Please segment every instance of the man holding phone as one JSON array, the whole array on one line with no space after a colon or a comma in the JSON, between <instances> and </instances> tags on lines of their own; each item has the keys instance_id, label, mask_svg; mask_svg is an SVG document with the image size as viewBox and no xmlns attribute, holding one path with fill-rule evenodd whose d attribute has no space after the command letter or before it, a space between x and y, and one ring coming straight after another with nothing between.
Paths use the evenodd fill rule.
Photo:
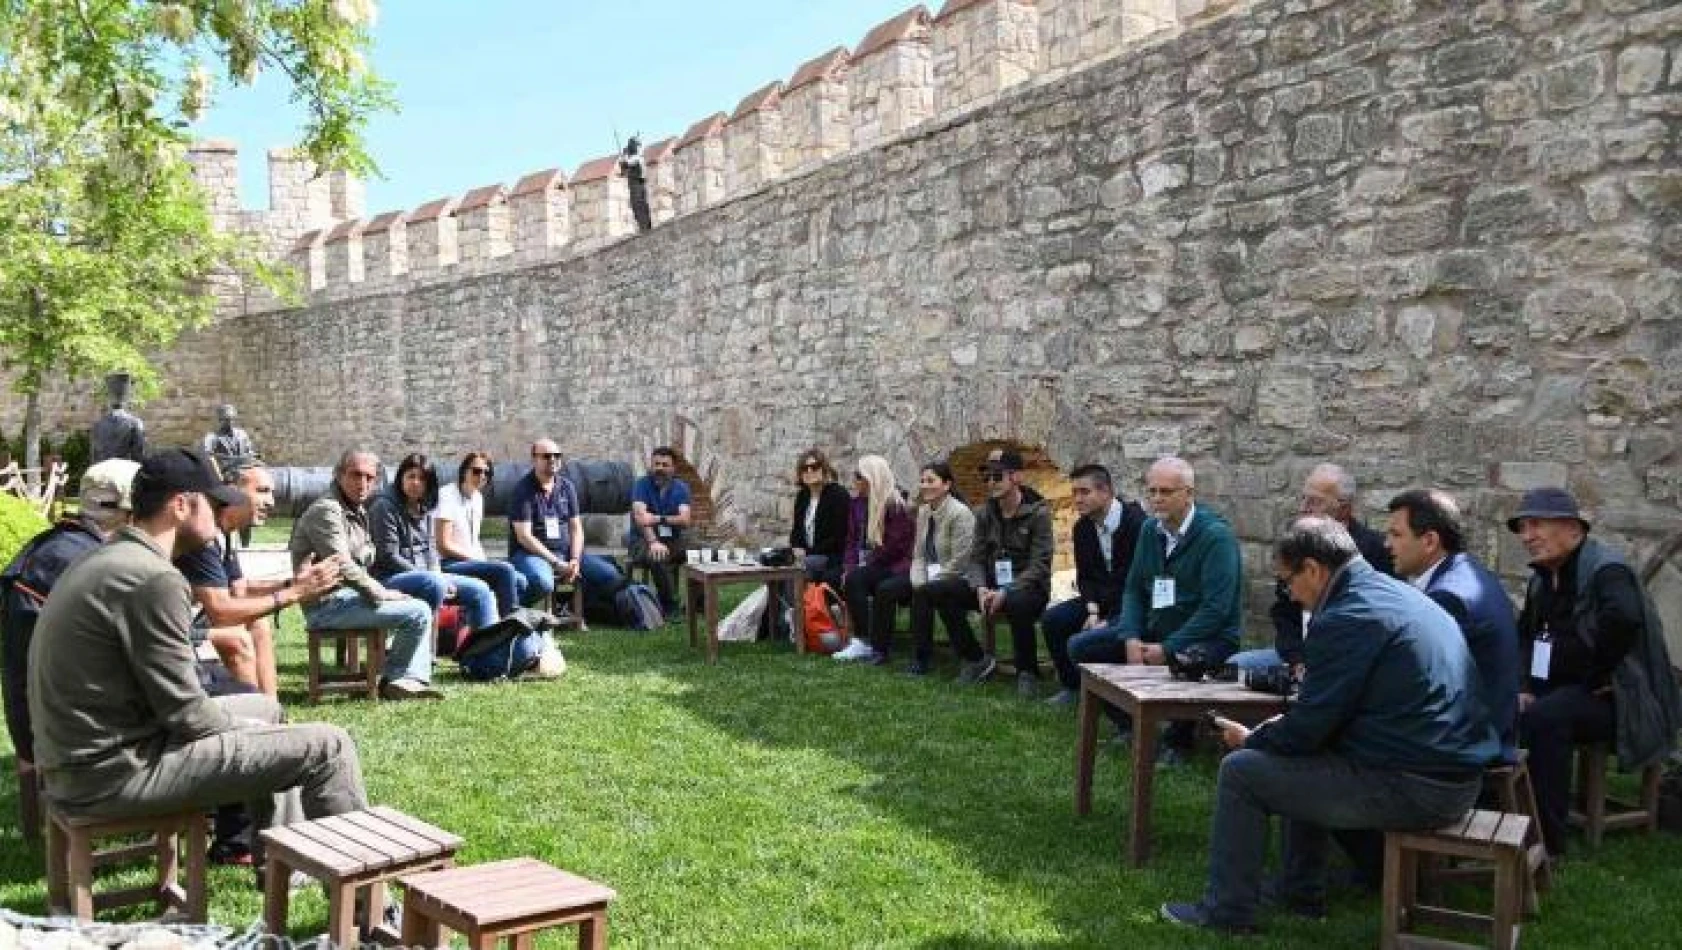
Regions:
<instances>
[{"instance_id":1,"label":"man holding phone","mask_svg":"<svg viewBox=\"0 0 1682 950\"><path fill-rule=\"evenodd\" d=\"M1163 904L1162 917L1180 925L1244 933L1255 931L1271 816L1282 817L1283 879L1279 895L1287 909L1304 916L1324 917L1326 852L1331 829L1407 830L1437 828L1463 815L1477 799L1484 767L1498 755L1500 744L1483 708L1478 669L1453 618L1415 588L1381 574L1363 559L1347 529L1331 518L1312 516L1296 520L1274 547L1275 572L1299 606L1313 613L1306 648L1306 673L1297 699L1284 714L1251 730L1225 719L1213 720L1227 747L1236 750L1221 762L1211 834L1207 888L1199 902Z\"/></svg>"}]
</instances>

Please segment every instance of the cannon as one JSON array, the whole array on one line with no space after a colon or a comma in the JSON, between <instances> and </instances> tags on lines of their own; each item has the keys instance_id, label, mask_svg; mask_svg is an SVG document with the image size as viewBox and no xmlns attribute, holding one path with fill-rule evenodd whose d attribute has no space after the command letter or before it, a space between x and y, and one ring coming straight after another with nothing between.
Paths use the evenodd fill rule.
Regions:
<instances>
[{"instance_id":1,"label":"cannon","mask_svg":"<svg viewBox=\"0 0 1682 950\"><path fill-rule=\"evenodd\" d=\"M592 459L571 459L564 464L562 474L572 482L578 492L581 514L622 515L630 510L631 491L635 476L630 464L619 461ZM297 518L312 503L328 491L333 475L332 467L291 467L277 466L270 469L275 485L276 514ZM528 463L502 463L494 466L492 482L484 489L486 517L504 517L516 483L532 470ZM458 467L456 462L437 462L432 466L441 486L455 482ZM380 471L380 490L385 491L395 466L382 464Z\"/></svg>"}]
</instances>

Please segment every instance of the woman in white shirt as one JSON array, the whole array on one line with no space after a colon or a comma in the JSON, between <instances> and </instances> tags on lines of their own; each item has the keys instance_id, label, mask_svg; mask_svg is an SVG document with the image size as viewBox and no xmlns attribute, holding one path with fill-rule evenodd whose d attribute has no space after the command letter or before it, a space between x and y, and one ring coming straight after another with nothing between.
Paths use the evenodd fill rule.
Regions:
<instances>
[{"instance_id":1,"label":"woman in white shirt","mask_svg":"<svg viewBox=\"0 0 1682 950\"><path fill-rule=\"evenodd\" d=\"M434 512L435 542L445 572L483 580L494 592L500 616L506 616L523 602L525 578L509 562L487 559L480 540L484 503L483 489L490 484L493 472L492 462L486 453L475 451L467 454L461 461L455 483L440 487L437 507Z\"/></svg>"}]
</instances>

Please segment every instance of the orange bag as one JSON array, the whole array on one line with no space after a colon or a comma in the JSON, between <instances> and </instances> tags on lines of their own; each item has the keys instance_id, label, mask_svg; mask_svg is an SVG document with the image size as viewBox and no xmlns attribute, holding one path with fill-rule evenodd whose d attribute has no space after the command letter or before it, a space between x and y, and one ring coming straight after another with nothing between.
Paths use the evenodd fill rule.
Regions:
<instances>
[{"instance_id":1,"label":"orange bag","mask_svg":"<svg viewBox=\"0 0 1682 950\"><path fill-rule=\"evenodd\" d=\"M844 602L829 584L809 584L805 586L803 609L805 649L809 652L832 654L844 646L847 638L843 632L845 613Z\"/></svg>"}]
</instances>

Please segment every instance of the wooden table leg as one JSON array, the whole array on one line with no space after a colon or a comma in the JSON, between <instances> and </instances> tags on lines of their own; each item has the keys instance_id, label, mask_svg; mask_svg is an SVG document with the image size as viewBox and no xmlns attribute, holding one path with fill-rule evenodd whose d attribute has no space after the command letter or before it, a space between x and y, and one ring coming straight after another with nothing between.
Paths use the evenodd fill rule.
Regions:
<instances>
[{"instance_id":1,"label":"wooden table leg","mask_svg":"<svg viewBox=\"0 0 1682 950\"><path fill-rule=\"evenodd\" d=\"M579 950L605 950L607 943L606 933L607 929L607 924L605 911L600 911L579 921Z\"/></svg>"},{"instance_id":2,"label":"wooden table leg","mask_svg":"<svg viewBox=\"0 0 1682 950\"><path fill-rule=\"evenodd\" d=\"M718 660L718 647L719 643L717 634L718 612L718 588L717 584L709 582L704 584L705 618L705 632L707 639L707 661L711 664L716 664Z\"/></svg>"},{"instance_id":3,"label":"wooden table leg","mask_svg":"<svg viewBox=\"0 0 1682 950\"><path fill-rule=\"evenodd\" d=\"M290 881L292 870L283 860L271 854L265 861L265 902L264 906L265 926L270 935L282 938L286 937L290 895Z\"/></svg>"},{"instance_id":4,"label":"wooden table leg","mask_svg":"<svg viewBox=\"0 0 1682 950\"><path fill-rule=\"evenodd\" d=\"M329 918L328 937L338 949L359 946L355 912L357 885L348 883L339 883L329 887ZM283 882L282 886L287 886L288 882Z\"/></svg>"},{"instance_id":5,"label":"wooden table leg","mask_svg":"<svg viewBox=\"0 0 1682 950\"><path fill-rule=\"evenodd\" d=\"M806 653L805 620L804 604L807 581L803 570L794 582L795 603L793 609L793 635L797 653Z\"/></svg>"},{"instance_id":6,"label":"wooden table leg","mask_svg":"<svg viewBox=\"0 0 1682 950\"><path fill-rule=\"evenodd\" d=\"M1100 709L1102 702L1085 684L1083 678L1083 685L1079 697L1076 751L1076 771L1075 812L1078 817L1090 814L1092 801L1092 790Z\"/></svg>"},{"instance_id":7,"label":"wooden table leg","mask_svg":"<svg viewBox=\"0 0 1682 950\"><path fill-rule=\"evenodd\" d=\"M402 922L402 946L409 948L435 948L441 945L442 941L441 927L434 921L419 911L412 904L405 907Z\"/></svg>"},{"instance_id":8,"label":"wooden table leg","mask_svg":"<svg viewBox=\"0 0 1682 950\"><path fill-rule=\"evenodd\" d=\"M687 618L690 648L694 648L697 643L697 617L700 607L696 592L696 580L694 572L688 570L687 564L683 569L685 592L685 610Z\"/></svg>"},{"instance_id":9,"label":"wooden table leg","mask_svg":"<svg viewBox=\"0 0 1682 950\"><path fill-rule=\"evenodd\" d=\"M1150 823L1154 778L1154 770L1157 742L1157 722L1140 708L1133 713L1133 764L1134 770L1131 809L1129 820L1129 859L1133 866L1142 866L1147 862L1150 852Z\"/></svg>"}]
</instances>

